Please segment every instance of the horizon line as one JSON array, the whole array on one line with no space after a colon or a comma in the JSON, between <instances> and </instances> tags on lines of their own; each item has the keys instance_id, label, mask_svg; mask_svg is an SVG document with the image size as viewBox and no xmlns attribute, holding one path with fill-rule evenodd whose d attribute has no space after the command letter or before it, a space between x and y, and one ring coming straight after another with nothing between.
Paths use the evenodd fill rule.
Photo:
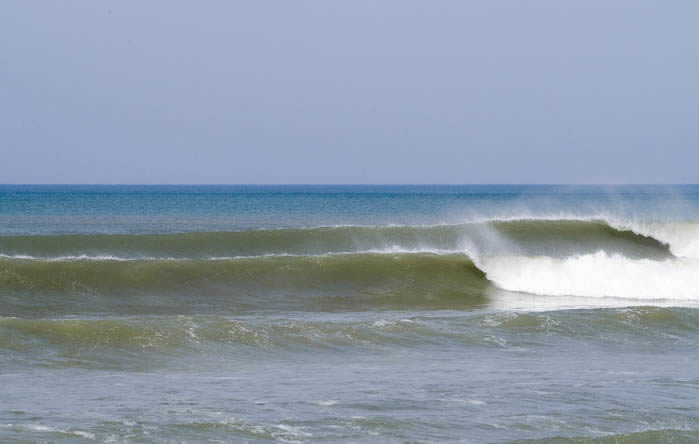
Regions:
<instances>
[{"instance_id":1,"label":"horizon line","mask_svg":"<svg viewBox=\"0 0 699 444\"><path fill-rule=\"evenodd\" d=\"M494 182L490 183L482 182L477 183L0 183L0 186L686 186L699 185L699 183L584 183L500 183Z\"/></svg>"}]
</instances>

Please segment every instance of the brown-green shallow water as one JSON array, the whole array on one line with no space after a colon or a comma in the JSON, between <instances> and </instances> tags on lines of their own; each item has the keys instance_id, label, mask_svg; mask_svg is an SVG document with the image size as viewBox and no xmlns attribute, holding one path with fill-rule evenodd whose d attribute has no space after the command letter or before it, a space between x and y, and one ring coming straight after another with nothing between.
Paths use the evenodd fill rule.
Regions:
<instances>
[{"instance_id":1,"label":"brown-green shallow water","mask_svg":"<svg viewBox=\"0 0 699 444\"><path fill-rule=\"evenodd\" d=\"M526 436L531 439L565 437L600 438L612 433L654 430L648 442L660 436L690 443L696 436L696 351L699 310L640 306L631 308L585 309L529 313L495 310L355 313L222 316L150 316L78 319L1 319L2 349L3 421L2 438L83 439L145 441L194 441L223 439L351 441L380 439L389 441L426 440L502 441Z\"/></svg>"}]
</instances>

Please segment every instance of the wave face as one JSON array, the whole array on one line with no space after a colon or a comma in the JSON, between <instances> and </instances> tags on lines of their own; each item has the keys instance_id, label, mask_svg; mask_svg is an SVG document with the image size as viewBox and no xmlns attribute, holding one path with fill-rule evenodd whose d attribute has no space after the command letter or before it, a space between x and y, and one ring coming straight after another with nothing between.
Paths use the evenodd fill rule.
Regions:
<instances>
[{"instance_id":1,"label":"wave face","mask_svg":"<svg viewBox=\"0 0 699 444\"><path fill-rule=\"evenodd\" d=\"M363 308L392 308L427 307L437 308L464 307L474 303L488 284L483 275L466 256L458 255L353 253L318 256L259 256L209 260L196 259L166 260L128 260L63 259L59 260L1 259L0 285L3 303L18 313L26 311L85 311L107 309L118 311L144 310L157 311L185 310L190 306L208 311L276 308L318 310L342 310Z\"/></svg>"}]
</instances>

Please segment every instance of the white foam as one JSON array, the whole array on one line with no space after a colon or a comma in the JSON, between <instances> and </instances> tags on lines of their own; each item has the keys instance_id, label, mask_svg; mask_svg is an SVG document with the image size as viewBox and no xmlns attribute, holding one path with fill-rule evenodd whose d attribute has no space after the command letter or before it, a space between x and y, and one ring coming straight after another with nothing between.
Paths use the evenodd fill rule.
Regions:
<instances>
[{"instance_id":1,"label":"white foam","mask_svg":"<svg viewBox=\"0 0 699 444\"><path fill-rule=\"evenodd\" d=\"M313 401L314 404L327 407L327 406L331 406L335 405L339 403L339 401L335 400L323 400L319 401Z\"/></svg>"},{"instance_id":2,"label":"white foam","mask_svg":"<svg viewBox=\"0 0 699 444\"><path fill-rule=\"evenodd\" d=\"M311 437L313 434L303 431L301 427L294 426L283 424L277 424L275 427L281 430L287 434L293 437ZM278 438L280 436L275 436Z\"/></svg>"},{"instance_id":3,"label":"white foam","mask_svg":"<svg viewBox=\"0 0 699 444\"><path fill-rule=\"evenodd\" d=\"M509 291L558 296L610 297L653 300L664 299L690 301L699 301L699 262L691 259L670 259L659 261L644 259L632 260L620 255L609 255L605 252L601 251L593 254L581 255L560 259L543 256L535 257L507 256L482 258L477 262L491 281L499 287Z\"/></svg>"},{"instance_id":4,"label":"white foam","mask_svg":"<svg viewBox=\"0 0 699 444\"><path fill-rule=\"evenodd\" d=\"M49 262L72 261L116 261L120 262L146 260L177 260L174 258L137 257L122 257L107 255L69 255L63 256L43 257L27 255L14 255L0 254L0 258L5 259L24 260L28 260Z\"/></svg>"},{"instance_id":5,"label":"white foam","mask_svg":"<svg viewBox=\"0 0 699 444\"><path fill-rule=\"evenodd\" d=\"M458 402L461 402L472 405L484 405L487 403L486 402L481 400L475 399L462 399L464 400L459 399Z\"/></svg>"},{"instance_id":6,"label":"white foam","mask_svg":"<svg viewBox=\"0 0 699 444\"><path fill-rule=\"evenodd\" d=\"M228 256L194 257L160 257L144 256L124 257L104 255L75 255L44 257L27 255L9 255L0 253L0 259L25 260L48 262L75 261L111 261L120 262L143 261L213 261L223 261L286 257L295 258L321 258L335 256L346 256L368 254L384 255L401 254L416 254L451 255L464 253L461 249L402 248L396 244L385 248L377 249L356 250L332 252L317 254L271 253L256 255Z\"/></svg>"},{"instance_id":7,"label":"white foam","mask_svg":"<svg viewBox=\"0 0 699 444\"><path fill-rule=\"evenodd\" d=\"M76 430L74 430L69 433L88 439L95 440L96 438L95 434L88 432Z\"/></svg>"},{"instance_id":8,"label":"white foam","mask_svg":"<svg viewBox=\"0 0 699 444\"><path fill-rule=\"evenodd\" d=\"M61 431L53 427L39 424L28 424L27 423L26 428L30 430L46 432L50 432Z\"/></svg>"}]
</instances>

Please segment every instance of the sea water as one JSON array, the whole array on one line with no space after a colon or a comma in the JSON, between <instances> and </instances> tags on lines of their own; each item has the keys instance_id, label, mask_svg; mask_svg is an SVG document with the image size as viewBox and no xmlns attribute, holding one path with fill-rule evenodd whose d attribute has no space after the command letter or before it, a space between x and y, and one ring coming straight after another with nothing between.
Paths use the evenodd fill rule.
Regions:
<instances>
[{"instance_id":1,"label":"sea water","mask_svg":"<svg viewBox=\"0 0 699 444\"><path fill-rule=\"evenodd\" d=\"M699 439L699 186L18 186L0 185L0 441L43 442L405 442L506 442L510 441L575 442L693 442Z\"/></svg>"}]
</instances>

